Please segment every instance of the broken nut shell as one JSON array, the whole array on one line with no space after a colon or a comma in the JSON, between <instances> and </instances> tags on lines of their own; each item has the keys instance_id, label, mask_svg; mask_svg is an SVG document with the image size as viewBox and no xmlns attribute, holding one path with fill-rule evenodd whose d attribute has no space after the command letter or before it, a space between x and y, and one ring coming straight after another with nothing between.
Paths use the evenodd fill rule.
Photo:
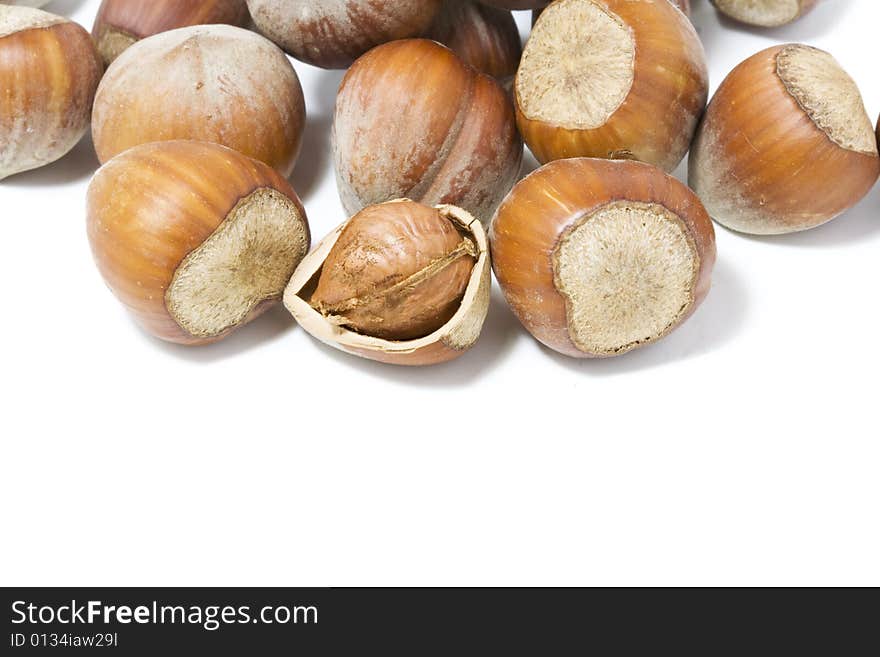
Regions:
<instances>
[{"instance_id":1,"label":"broken nut shell","mask_svg":"<svg viewBox=\"0 0 880 657\"><path fill-rule=\"evenodd\" d=\"M425 336L389 339L359 332L350 326L350 318L343 320L331 313L325 314L321 309L321 295L327 297L326 291L319 292L324 265L333 264L330 259L335 246L345 238L346 229L358 216L346 221L319 243L297 268L284 294L284 304L300 325L313 337L337 349L372 360L399 365L430 365L456 359L476 343L488 312L491 284L491 269L487 238L481 223L461 208L441 205L436 208L440 215L454 224L458 232L455 241L467 245L472 252L450 260L449 279L432 282L428 296L417 284L408 290L419 297L414 303L421 307L444 308L438 313L431 313L435 319L441 317L442 323ZM369 208L366 212L412 213L413 200L400 199ZM398 312L399 299L394 299L387 309L373 303L371 315L375 316L378 309L399 321L404 315ZM387 256L388 245L382 245L375 253L380 269L395 258ZM407 326L402 334L419 335L430 325L419 321L417 326ZM362 272L365 280L374 281L382 278L379 271L373 274ZM459 281L463 272L465 281L463 294L459 295ZM363 328L375 328L375 323L357 322ZM445 299L461 299L447 309ZM444 250L447 245L441 244L439 250ZM398 292L408 287L402 284Z\"/></svg>"}]
</instances>

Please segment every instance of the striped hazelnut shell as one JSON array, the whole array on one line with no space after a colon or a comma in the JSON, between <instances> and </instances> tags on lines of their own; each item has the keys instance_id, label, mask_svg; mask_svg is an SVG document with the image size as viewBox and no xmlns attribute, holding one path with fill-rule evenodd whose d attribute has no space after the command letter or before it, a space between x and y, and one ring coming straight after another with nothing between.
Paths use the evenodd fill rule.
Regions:
<instances>
[{"instance_id":1,"label":"striped hazelnut shell","mask_svg":"<svg viewBox=\"0 0 880 657\"><path fill-rule=\"evenodd\" d=\"M217 144L191 141L168 141L137 146L114 158L99 170L90 184L87 196L87 232L95 262L108 287L147 332L160 339L186 345L208 344L224 337L236 328L250 321L279 301L284 286L309 246L309 230L303 206L288 182L273 169L264 164ZM195 335L181 324L170 308L171 292L181 268L198 253L249 200L264 194L283 207L290 217L301 243L269 244L253 255L258 268L266 265L275 248L290 250L289 261L282 263L281 284L273 296L257 299L240 321L213 335ZM242 266L243 258L234 256L227 270Z\"/></svg>"},{"instance_id":2,"label":"striped hazelnut shell","mask_svg":"<svg viewBox=\"0 0 880 657\"><path fill-rule=\"evenodd\" d=\"M479 71L506 83L515 75L522 52L519 30L511 12L482 4L474 0L444 0L443 8L426 36L447 46L465 63Z\"/></svg>"},{"instance_id":3,"label":"striped hazelnut shell","mask_svg":"<svg viewBox=\"0 0 880 657\"><path fill-rule=\"evenodd\" d=\"M69 152L88 129L93 101L103 68L90 36L82 27L62 17L26 7L0 5L0 91L0 166L0 179L54 162Z\"/></svg>"},{"instance_id":4,"label":"striped hazelnut shell","mask_svg":"<svg viewBox=\"0 0 880 657\"><path fill-rule=\"evenodd\" d=\"M485 222L520 175L523 148L508 95L497 81L464 64L451 50L433 41L417 39L397 41L374 48L351 67L342 82L337 97L333 129L333 148L339 194L346 211L352 215L367 206L404 197L429 205L453 205L463 208Z\"/></svg>"},{"instance_id":5,"label":"striped hazelnut shell","mask_svg":"<svg viewBox=\"0 0 880 657\"><path fill-rule=\"evenodd\" d=\"M826 52L798 44L789 44L763 50L738 65L721 84L708 107L693 144L689 159L689 182L716 221L732 230L752 234L782 234L813 228L838 216L867 194L880 176L880 164L875 136L855 85ZM851 108L841 120L847 123L862 122L863 145L858 148L843 143L817 124L780 75L780 58L791 52L827 58L828 72L845 76L851 86ZM830 88L827 84L819 84L823 94Z\"/></svg>"},{"instance_id":6,"label":"striped hazelnut shell","mask_svg":"<svg viewBox=\"0 0 880 657\"><path fill-rule=\"evenodd\" d=\"M495 275L510 306L525 328L541 343L564 355L581 358L607 357L621 354L659 339L673 330L688 318L704 300L711 288L711 277L716 258L715 234L711 220L696 195L679 181L655 167L638 162L583 158L553 161L536 170L517 184L499 208L490 226L490 242ZM576 226L599 211L620 203L659 207L672 214L687 235L699 263L692 280L689 303L673 323L661 333L611 352L592 352L577 344L574 335L575 310L563 290L558 269L559 247ZM635 278L645 278L648 269L644 258L636 258ZM615 290L610 295L624 294L627 290Z\"/></svg>"},{"instance_id":7,"label":"striped hazelnut shell","mask_svg":"<svg viewBox=\"0 0 880 657\"><path fill-rule=\"evenodd\" d=\"M345 69L359 57L376 46L390 41L421 36L427 31L440 11L443 0L395 0L391 2L377 2L373 0L248 0L249 9L258 30L295 58L312 65L332 69Z\"/></svg>"},{"instance_id":8,"label":"striped hazelnut shell","mask_svg":"<svg viewBox=\"0 0 880 657\"><path fill-rule=\"evenodd\" d=\"M514 87L517 122L526 143L540 163L568 157L589 157L639 160L672 172L686 154L708 96L708 70L703 46L693 26L686 16L671 3L652 0L559 0L543 11L526 46ZM530 104L539 106L551 102L557 96L548 93L546 100L526 98L530 90L524 87L524 67L534 40L556 38L555 31L538 35L542 23L558 12L557 19L565 21L565 13L572 13L588 2L621 25L633 41L632 78L626 95L601 124L594 127L584 127L542 117L527 110ZM578 48L571 49L573 57L583 48L593 48L591 26L582 25ZM567 65L558 56L534 63L550 70ZM594 87L594 79L583 78L578 82L586 87L585 93ZM574 18L570 24L580 25Z\"/></svg>"}]
</instances>

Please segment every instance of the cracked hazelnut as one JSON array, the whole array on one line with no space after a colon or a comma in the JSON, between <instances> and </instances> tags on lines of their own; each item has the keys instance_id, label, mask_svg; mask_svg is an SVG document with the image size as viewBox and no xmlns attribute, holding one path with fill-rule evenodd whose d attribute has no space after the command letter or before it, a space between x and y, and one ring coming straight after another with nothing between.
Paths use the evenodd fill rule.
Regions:
<instances>
[{"instance_id":1,"label":"cracked hazelnut","mask_svg":"<svg viewBox=\"0 0 880 657\"><path fill-rule=\"evenodd\" d=\"M616 356L661 339L687 319L708 294L716 254L713 224L696 195L682 183L655 167L638 162L579 158L560 160L547 164L518 183L500 206L491 224L490 239L494 272L508 302L523 325L538 341L565 355L583 358Z\"/></svg>"},{"instance_id":2,"label":"cracked hazelnut","mask_svg":"<svg viewBox=\"0 0 880 657\"><path fill-rule=\"evenodd\" d=\"M476 342L488 309L490 284L488 246L481 224L465 211L451 206L430 207L403 198L364 209L328 236L299 266L285 293L285 303L300 324L313 336L337 348L375 360L406 365L424 365L449 360L460 355Z\"/></svg>"},{"instance_id":3,"label":"cracked hazelnut","mask_svg":"<svg viewBox=\"0 0 880 657\"><path fill-rule=\"evenodd\" d=\"M87 201L88 236L96 263L109 288L149 333L162 339L183 344L202 344L216 341L254 318L279 301L286 284L309 247L310 237L306 216L298 197L284 178L264 164L217 144L189 141L168 141L137 146L111 160L98 171L89 187Z\"/></svg>"}]
</instances>

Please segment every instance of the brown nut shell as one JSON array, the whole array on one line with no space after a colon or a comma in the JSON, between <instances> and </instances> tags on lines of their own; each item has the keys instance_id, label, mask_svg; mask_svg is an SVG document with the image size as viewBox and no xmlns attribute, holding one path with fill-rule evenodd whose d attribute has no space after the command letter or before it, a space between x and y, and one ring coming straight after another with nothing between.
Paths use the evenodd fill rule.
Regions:
<instances>
[{"instance_id":1,"label":"brown nut shell","mask_svg":"<svg viewBox=\"0 0 880 657\"><path fill-rule=\"evenodd\" d=\"M390 364L416 366L437 364L457 358L476 343L488 312L491 286L491 270L488 241L481 223L464 210L451 206L436 206L439 212L454 223L462 234L471 240L476 249L476 257L469 274L464 294L452 317L436 330L423 337L406 340L389 340L366 335L350 329L327 317L313 307L313 297L324 265L351 220L340 225L307 255L295 272L284 294L284 303L300 325L313 337L335 348L357 356ZM412 202L402 199L383 204L394 209L394 205Z\"/></svg>"},{"instance_id":2,"label":"brown nut shell","mask_svg":"<svg viewBox=\"0 0 880 657\"><path fill-rule=\"evenodd\" d=\"M88 34L82 27L64 18L32 8L0 5L0 180L14 174L44 166L61 158L72 149L88 129L92 103L104 68Z\"/></svg>"},{"instance_id":3,"label":"brown nut shell","mask_svg":"<svg viewBox=\"0 0 880 657\"><path fill-rule=\"evenodd\" d=\"M542 12L527 43L513 87L519 130L537 159L543 163L557 159L583 156L616 159L635 159L672 171L685 156L708 96L708 74L704 50L691 21L671 3L652 0L557 0Z\"/></svg>"},{"instance_id":4,"label":"brown nut shell","mask_svg":"<svg viewBox=\"0 0 880 657\"><path fill-rule=\"evenodd\" d=\"M152 0L146 1L118 0L103 0L96 17L92 32L100 54L108 66L126 49L141 39L163 32L187 26L221 23L245 27L249 20L246 0Z\"/></svg>"},{"instance_id":5,"label":"brown nut shell","mask_svg":"<svg viewBox=\"0 0 880 657\"><path fill-rule=\"evenodd\" d=\"M98 269L115 295L149 333L164 340L184 344L204 344L216 341L278 302L291 274L310 246L309 228L303 206L288 182L269 166L217 144L189 141L168 141L138 146L111 160L99 170L90 184L87 200L88 237Z\"/></svg>"},{"instance_id":6,"label":"brown nut shell","mask_svg":"<svg viewBox=\"0 0 880 657\"><path fill-rule=\"evenodd\" d=\"M205 25L177 29L143 39L126 50L108 69L96 95L93 119L93 137L98 157L102 163L133 146L156 141L179 140L198 140L219 143L268 164L287 177L292 172L301 146L306 114L302 89L296 73L284 53L268 40L250 31L227 25Z\"/></svg>"},{"instance_id":7,"label":"brown nut shell","mask_svg":"<svg viewBox=\"0 0 880 657\"><path fill-rule=\"evenodd\" d=\"M447 46L465 63L479 71L507 83L515 74L523 51L518 27L510 11L491 7L472 0L445 0L442 10L426 36Z\"/></svg>"},{"instance_id":8,"label":"brown nut shell","mask_svg":"<svg viewBox=\"0 0 880 657\"><path fill-rule=\"evenodd\" d=\"M556 161L540 168L518 184L500 206L491 224L490 235L494 271L508 302L526 329L540 342L565 355L584 358L615 356L655 341L669 333L687 319L708 294L716 255L714 230L710 219L696 195L675 179L654 167L638 162L579 158Z\"/></svg>"},{"instance_id":9,"label":"brown nut shell","mask_svg":"<svg viewBox=\"0 0 880 657\"><path fill-rule=\"evenodd\" d=\"M710 0L718 11L729 18L747 24L760 27L776 27L788 24L798 19L815 6L817 0Z\"/></svg>"},{"instance_id":10,"label":"brown nut shell","mask_svg":"<svg viewBox=\"0 0 880 657\"><path fill-rule=\"evenodd\" d=\"M347 212L353 214L370 205L404 197L430 205L453 204L486 221L519 176L522 164L523 148L508 95L497 81L465 65L450 49L427 39L393 41L372 50L354 64L343 79L337 98L333 130L333 149L340 197Z\"/></svg>"},{"instance_id":11,"label":"brown nut shell","mask_svg":"<svg viewBox=\"0 0 880 657\"><path fill-rule=\"evenodd\" d=\"M730 229L753 234L780 234L808 229L829 221L851 207L871 189L880 173L876 136L855 83L829 54L805 45L791 44L764 49L737 66L720 86L712 100L699 129L689 157L689 182L715 220Z\"/></svg>"},{"instance_id":12,"label":"brown nut shell","mask_svg":"<svg viewBox=\"0 0 880 657\"><path fill-rule=\"evenodd\" d=\"M322 68L339 69L347 68L359 57L374 47L391 41L423 35L437 16L443 0L399 0L378 2L374 0L247 0L250 12L259 31L297 59Z\"/></svg>"}]
</instances>

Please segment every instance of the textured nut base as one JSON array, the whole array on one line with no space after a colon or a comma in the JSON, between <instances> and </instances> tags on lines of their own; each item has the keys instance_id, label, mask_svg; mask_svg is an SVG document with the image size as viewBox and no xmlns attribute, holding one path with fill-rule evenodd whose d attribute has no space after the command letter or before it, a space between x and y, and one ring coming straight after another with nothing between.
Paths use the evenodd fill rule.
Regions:
<instances>
[{"instance_id":1,"label":"textured nut base","mask_svg":"<svg viewBox=\"0 0 880 657\"><path fill-rule=\"evenodd\" d=\"M517 97L523 114L529 119L549 122L570 129L594 129L603 126L625 100L633 85L636 46L632 32L617 16L591 0L559 0L544 11L536 25L525 49L516 81Z\"/></svg>"},{"instance_id":2,"label":"textured nut base","mask_svg":"<svg viewBox=\"0 0 880 657\"><path fill-rule=\"evenodd\" d=\"M108 65L114 61L126 50L138 41L136 37L132 35L116 29L107 29L101 36L96 44L98 51L105 62Z\"/></svg>"},{"instance_id":3,"label":"textured nut base","mask_svg":"<svg viewBox=\"0 0 880 657\"><path fill-rule=\"evenodd\" d=\"M858 88L852 79L829 53L805 45L792 45L784 48L777 56L777 74L790 93L820 130L841 147L858 152L873 155L878 153L876 137Z\"/></svg>"},{"instance_id":4,"label":"textured nut base","mask_svg":"<svg viewBox=\"0 0 880 657\"><path fill-rule=\"evenodd\" d=\"M768 27L780 26L790 22L796 18L800 11L800 2L796 0L714 0L715 5L725 14L739 21L752 25Z\"/></svg>"},{"instance_id":5,"label":"textured nut base","mask_svg":"<svg viewBox=\"0 0 880 657\"><path fill-rule=\"evenodd\" d=\"M682 320L694 302L694 291L700 268L700 259L693 239L680 218L660 205L624 201L609 204L583 217L563 236L553 255L555 285L565 299L570 336L574 344L585 353L609 356L623 353L664 336Z\"/></svg>"},{"instance_id":6,"label":"textured nut base","mask_svg":"<svg viewBox=\"0 0 880 657\"><path fill-rule=\"evenodd\" d=\"M178 324L193 336L203 338L214 337L243 322L258 305L267 300L280 298L296 266L308 249L308 237L298 210L292 201L278 191L263 188L241 200L211 237L186 257L177 270L166 294L166 304L169 312Z\"/></svg>"}]
</instances>

